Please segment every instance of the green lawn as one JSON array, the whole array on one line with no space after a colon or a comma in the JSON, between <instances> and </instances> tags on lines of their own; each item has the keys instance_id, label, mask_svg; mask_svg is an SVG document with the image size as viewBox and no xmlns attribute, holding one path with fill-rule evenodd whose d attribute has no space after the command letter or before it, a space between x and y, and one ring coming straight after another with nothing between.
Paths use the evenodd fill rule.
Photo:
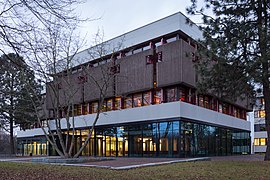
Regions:
<instances>
[{"instance_id":1,"label":"green lawn","mask_svg":"<svg viewBox=\"0 0 270 180\"><path fill-rule=\"evenodd\" d=\"M73 179L123 179L131 180L132 179L163 179L167 180L176 179L235 179L254 179L270 179L270 162L252 162L230 161L202 161L200 162L178 163L169 165L165 165L150 167L127 170L112 170L96 168L82 167L59 166L53 165L46 165L26 163L20 163L0 162L0 179L22 179L26 180L31 179L52 179L56 180Z\"/></svg>"}]
</instances>

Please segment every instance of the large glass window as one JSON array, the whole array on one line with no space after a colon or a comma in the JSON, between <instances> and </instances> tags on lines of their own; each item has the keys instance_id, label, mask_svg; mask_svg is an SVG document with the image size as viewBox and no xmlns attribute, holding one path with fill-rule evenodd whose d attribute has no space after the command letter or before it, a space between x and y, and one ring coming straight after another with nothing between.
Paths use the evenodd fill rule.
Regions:
<instances>
[{"instance_id":1,"label":"large glass window","mask_svg":"<svg viewBox=\"0 0 270 180\"><path fill-rule=\"evenodd\" d=\"M172 156L173 152L172 146L173 148L172 135L172 122L163 122L159 124L159 130L160 136L159 147L160 153L159 151L160 156Z\"/></svg>"},{"instance_id":2,"label":"large glass window","mask_svg":"<svg viewBox=\"0 0 270 180\"><path fill-rule=\"evenodd\" d=\"M105 152L106 156L117 156L117 141L116 143L117 139L116 128L112 127L114 128L108 128L104 129L105 141Z\"/></svg>"},{"instance_id":3,"label":"large glass window","mask_svg":"<svg viewBox=\"0 0 270 180\"><path fill-rule=\"evenodd\" d=\"M180 136L181 134L180 141L180 156L183 157L190 157L194 155L192 155L194 143L193 142L193 124L188 122L181 122L181 129Z\"/></svg>"},{"instance_id":4,"label":"large glass window","mask_svg":"<svg viewBox=\"0 0 270 180\"><path fill-rule=\"evenodd\" d=\"M148 124L144 124L142 130L143 128L143 156L151 157L156 155L157 139L157 134L156 136L157 130L157 124L155 123L150 123Z\"/></svg>"},{"instance_id":5,"label":"large glass window","mask_svg":"<svg viewBox=\"0 0 270 180\"><path fill-rule=\"evenodd\" d=\"M117 139L118 144L117 149L118 147L118 156L128 156L128 128L124 126L120 126L122 127L117 127L117 135L118 141Z\"/></svg>"},{"instance_id":6,"label":"large glass window","mask_svg":"<svg viewBox=\"0 0 270 180\"><path fill-rule=\"evenodd\" d=\"M142 132L141 125L134 125L129 127L129 150L130 156L142 156L143 154L143 145Z\"/></svg>"},{"instance_id":7,"label":"large glass window","mask_svg":"<svg viewBox=\"0 0 270 180\"><path fill-rule=\"evenodd\" d=\"M233 131L232 136L233 152L235 154L251 153L250 152L250 134L249 132L239 131Z\"/></svg>"}]
</instances>

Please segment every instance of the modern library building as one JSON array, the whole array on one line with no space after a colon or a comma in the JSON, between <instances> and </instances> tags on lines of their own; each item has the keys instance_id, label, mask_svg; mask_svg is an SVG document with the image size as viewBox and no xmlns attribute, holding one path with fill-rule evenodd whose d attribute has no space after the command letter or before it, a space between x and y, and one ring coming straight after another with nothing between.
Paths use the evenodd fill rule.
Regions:
<instances>
[{"instance_id":1,"label":"modern library building","mask_svg":"<svg viewBox=\"0 0 270 180\"><path fill-rule=\"evenodd\" d=\"M90 50L98 49L99 45L76 54L77 60L72 69L72 87L78 88L72 98L74 121L76 129L74 152L78 150L84 143L94 120L99 106L99 95L98 90L91 81L87 74L82 77L82 66L86 68L88 72L96 77L103 77L102 68L112 64L110 70L115 76L109 80L106 96L103 104L101 113L89 143L83 151L81 156L132 157L182 157L215 156L239 154L249 154L251 146L250 129L250 123L247 119L246 113L251 110L250 103L248 98L232 102L219 98L212 94L201 94L197 91L196 84L200 78L194 66L194 62L200 59L196 55L197 41L202 38L202 33L196 25L187 24L187 18L179 12L129 32L105 42L106 45L118 47L106 52L103 57L88 56ZM47 141L40 127L19 130L18 135L18 153L22 155L56 155L55 151ZM48 117L52 121L56 114L53 110L51 92L47 87L45 102ZM64 84L58 84L62 95L66 89ZM57 114L64 119L67 112L63 110ZM68 126L62 125L63 131ZM62 133L68 135L68 131Z\"/></svg>"}]
</instances>

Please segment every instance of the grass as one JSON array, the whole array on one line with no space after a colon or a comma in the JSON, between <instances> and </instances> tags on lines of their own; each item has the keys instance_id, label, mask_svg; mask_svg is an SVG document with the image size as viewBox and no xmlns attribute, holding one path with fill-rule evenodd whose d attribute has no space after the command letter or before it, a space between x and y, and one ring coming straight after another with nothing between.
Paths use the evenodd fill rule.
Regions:
<instances>
[{"instance_id":1,"label":"grass","mask_svg":"<svg viewBox=\"0 0 270 180\"><path fill-rule=\"evenodd\" d=\"M89 179L127 179L129 180L136 179L140 180L145 179L163 179L167 180L178 179L216 179L220 180L225 179L264 179L270 179L270 162L264 162L258 161L254 162L250 161L203 161L199 162L179 163L172 164L127 170L120 170L122 171L87 167L61 166L26 163L22 163L0 162L0 179L21 179L25 180L32 179Z\"/></svg>"}]
</instances>

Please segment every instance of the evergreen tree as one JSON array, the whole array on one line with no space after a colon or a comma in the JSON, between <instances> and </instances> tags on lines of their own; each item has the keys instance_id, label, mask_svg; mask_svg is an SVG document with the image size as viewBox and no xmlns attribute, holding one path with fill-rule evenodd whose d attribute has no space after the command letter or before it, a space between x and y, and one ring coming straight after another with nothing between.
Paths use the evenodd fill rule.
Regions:
<instances>
[{"instance_id":1,"label":"evergreen tree","mask_svg":"<svg viewBox=\"0 0 270 180\"><path fill-rule=\"evenodd\" d=\"M201 86L207 85L208 88L221 94L221 96L227 96L230 92L234 92L233 98L252 91L249 85L255 85L262 88L265 101L266 123L266 127L268 135L267 142L267 148L265 160L270 160L270 87L269 80L270 40L270 4L269 0L223 0L217 1L205 0L204 7L199 7L196 0L191 0L192 5L186 9L188 13L193 15L198 14L202 15L204 25L201 27L204 33L204 40L202 40L202 47L199 53L201 53L206 57L197 62L197 66L202 77L201 82ZM212 10L213 16L208 15L205 10Z\"/></svg>"},{"instance_id":2,"label":"evergreen tree","mask_svg":"<svg viewBox=\"0 0 270 180\"><path fill-rule=\"evenodd\" d=\"M14 144L13 129L20 123L22 128L24 124L36 122L36 118L32 101L35 101L36 96L40 89L35 80L35 77L33 71L32 72L24 61L23 58L15 54L9 54L7 55L2 55L0 58L0 120L0 124L2 128L9 132L10 136L10 140L11 154L15 153L14 148Z\"/></svg>"}]
</instances>

